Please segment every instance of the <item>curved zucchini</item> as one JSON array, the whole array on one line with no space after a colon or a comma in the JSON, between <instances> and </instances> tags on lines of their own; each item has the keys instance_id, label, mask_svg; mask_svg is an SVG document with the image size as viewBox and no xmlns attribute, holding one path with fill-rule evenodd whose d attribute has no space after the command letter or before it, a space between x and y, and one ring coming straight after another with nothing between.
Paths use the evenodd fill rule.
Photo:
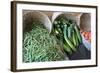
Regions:
<instances>
[{"instance_id":1,"label":"curved zucchini","mask_svg":"<svg viewBox=\"0 0 100 73\"><path fill-rule=\"evenodd\" d=\"M79 31L77 26L75 24L74 30L75 28L75 31L80 43L82 43L82 38L80 34L80 31Z\"/></svg>"},{"instance_id":2,"label":"curved zucchini","mask_svg":"<svg viewBox=\"0 0 100 73\"><path fill-rule=\"evenodd\" d=\"M76 51L75 47L72 43L68 38L66 35L66 29L67 31L66 26L65 24L64 26L64 31L63 29L64 38L66 42L71 48L73 51Z\"/></svg>"}]
</instances>

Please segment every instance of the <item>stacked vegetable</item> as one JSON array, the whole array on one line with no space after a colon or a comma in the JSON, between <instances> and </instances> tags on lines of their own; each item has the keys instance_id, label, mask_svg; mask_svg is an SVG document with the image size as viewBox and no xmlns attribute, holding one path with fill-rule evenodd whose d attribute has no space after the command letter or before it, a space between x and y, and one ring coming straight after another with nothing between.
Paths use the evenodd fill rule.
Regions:
<instances>
[{"instance_id":1,"label":"stacked vegetable","mask_svg":"<svg viewBox=\"0 0 100 73\"><path fill-rule=\"evenodd\" d=\"M64 44L61 44L66 52L69 54L71 54L76 51L77 51L77 47L82 43L82 39L79 28L78 27L75 21L74 21L70 19L64 18L66 17L60 17L60 16L54 21L53 26L54 24L53 31L59 41L63 43Z\"/></svg>"},{"instance_id":2,"label":"stacked vegetable","mask_svg":"<svg viewBox=\"0 0 100 73\"><path fill-rule=\"evenodd\" d=\"M30 30L24 32L23 37L23 62L27 63L31 62L29 63L33 62L37 62L52 61L60 61L65 59L64 53L63 55L61 48L60 50L60 47L57 42L56 39L56 37L50 34L49 33L47 29L46 30L44 26L43 28L43 24L39 23L35 23L35 21L30 28ZM29 30L29 27L28 28Z\"/></svg>"}]
</instances>

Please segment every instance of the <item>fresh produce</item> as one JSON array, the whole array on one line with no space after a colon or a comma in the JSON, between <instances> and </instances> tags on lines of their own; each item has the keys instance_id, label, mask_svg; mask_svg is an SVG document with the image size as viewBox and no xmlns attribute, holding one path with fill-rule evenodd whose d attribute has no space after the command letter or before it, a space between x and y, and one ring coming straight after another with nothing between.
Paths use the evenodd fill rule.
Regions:
<instances>
[{"instance_id":1,"label":"fresh produce","mask_svg":"<svg viewBox=\"0 0 100 73\"><path fill-rule=\"evenodd\" d=\"M80 31L79 31L77 26L74 27L78 38L80 43L82 42L82 38L80 34Z\"/></svg>"},{"instance_id":2,"label":"fresh produce","mask_svg":"<svg viewBox=\"0 0 100 73\"><path fill-rule=\"evenodd\" d=\"M39 23L33 23L31 27L30 26L30 30L24 32L23 37L23 62L27 63L36 62L52 61L58 61L65 60L65 57L58 43L57 42L56 37L54 35L50 34L49 33L43 26L43 24Z\"/></svg>"},{"instance_id":3,"label":"fresh produce","mask_svg":"<svg viewBox=\"0 0 100 73\"><path fill-rule=\"evenodd\" d=\"M75 47L72 43L68 38L66 35L66 29L67 31L66 26L65 24L64 27L64 31L63 29L64 39L66 42L71 48L72 49L75 51L76 51Z\"/></svg>"},{"instance_id":4,"label":"fresh produce","mask_svg":"<svg viewBox=\"0 0 100 73\"><path fill-rule=\"evenodd\" d=\"M54 20L53 26L54 24L53 31L57 38L60 42L63 42L63 45L61 45L65 48L63 49L70 54L71 54L76 51L77 51L77 47L82 43L82 38L80 32L80 30L77 25L76 22L70 19L68 19L64 17L59 16L55 21Z\"/></svg>"},{"instance_id":5,"label":"fresh produce","mask_svg":"<svg viewBox=\"0 0 100 73\"><path fill-rule=\"evenodd\" d=\"M85 39L91 43L91 31L85 31L81 30L81 34L85 37Z\"/></svg>"}]
</instances>

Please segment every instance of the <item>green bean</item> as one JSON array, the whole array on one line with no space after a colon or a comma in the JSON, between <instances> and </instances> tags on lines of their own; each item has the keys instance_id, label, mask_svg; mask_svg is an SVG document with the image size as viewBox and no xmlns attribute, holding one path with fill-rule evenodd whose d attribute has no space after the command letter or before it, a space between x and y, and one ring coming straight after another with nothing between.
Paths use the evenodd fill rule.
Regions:
<instances>
[{"instance_id":1,"label":"green bean","mask_svg":"<svg viewBox=\"0 0 100 73\"><path fill-rule=\"evenodd\" d=\"M63 60L65 59L64 55L61 50L62 49L56 47L60 44L58 44L55 36L51 34L50 35L47 29L44 29L46 28L42 25L44 24L34 23L33 23L31 28L33 28L29 31L25 31L23 35L23 62L27 63L32 62L39 62L50 61L54 61Z\"/></svg>"}]
</instances>

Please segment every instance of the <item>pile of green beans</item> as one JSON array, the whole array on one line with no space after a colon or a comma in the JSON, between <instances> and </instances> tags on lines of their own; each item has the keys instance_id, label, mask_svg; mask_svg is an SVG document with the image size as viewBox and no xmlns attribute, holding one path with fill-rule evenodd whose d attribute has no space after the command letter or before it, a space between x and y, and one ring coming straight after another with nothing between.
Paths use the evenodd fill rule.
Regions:
<instances>
[{"instance_id":1,"label":"pile of green beans","mask_svg":"<svg viewBox=\"0 0 100 73\"><path fill-rule=\"evenodd\" d=\"M65 57L58 43L57 42L56 37L51 34L49 34L48 30L44 28L46 27L42 26L44 25L40 23L33 23L31 27L31 30L29 31L25 31L23 34L23 62L27 63L36 62L52 61L60 61L65 59Z\"/></svg>"}]
</instances>

